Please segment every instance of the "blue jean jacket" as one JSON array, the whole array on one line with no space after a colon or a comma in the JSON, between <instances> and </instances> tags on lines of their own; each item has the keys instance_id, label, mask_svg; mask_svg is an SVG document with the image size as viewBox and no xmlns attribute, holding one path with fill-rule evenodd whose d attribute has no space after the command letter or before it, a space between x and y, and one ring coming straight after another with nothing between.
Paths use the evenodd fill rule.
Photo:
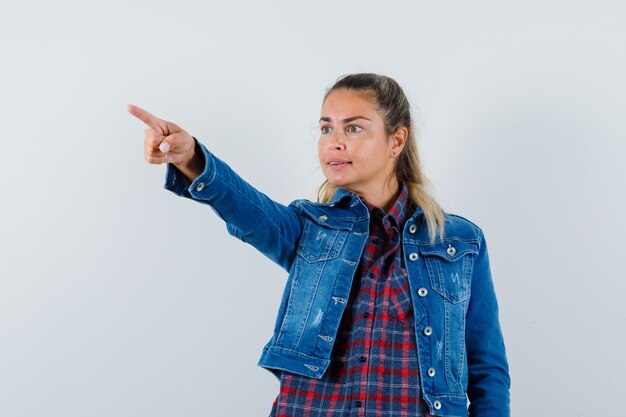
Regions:
<instances>
[{"instance_id":1,"label":"blue jean jacket","mask_svg":"<svg viewBox=\"0 0 626 417\"><path fill-rule=\"evenodd\" d=\"M314 378L321 378L329 365L332 348L346 304L354 275L368 236L369 211L357 195L340 188L327 204L298 199L286 206L274 201L253 187L195 138L196 151L201 151L205 163L203 172L190 183L174 165L167 165L165 188L179 195L208 205L225 223L229 234L250 244L289 273L271 339L264 347L258 364L280 378L280 369ZM498 306L490 271L486 242L481 229L463 217L445 213L445 236L442 242L430 243L422 210L417 208L402 230L402 251L411 289L423 398L434 416L467 416L469 399L469 416L510 416L510 381L504 343L498 316Z\"/></svg>"}]
</instances>

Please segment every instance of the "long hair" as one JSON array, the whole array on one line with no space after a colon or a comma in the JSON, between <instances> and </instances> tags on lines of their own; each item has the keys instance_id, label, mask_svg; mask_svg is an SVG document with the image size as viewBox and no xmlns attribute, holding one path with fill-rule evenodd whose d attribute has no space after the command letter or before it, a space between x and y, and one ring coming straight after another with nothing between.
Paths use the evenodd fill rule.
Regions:
<instances>
[{"instance_id":1,"label":"long hair","mask_svg":"<svg viewBox=\"0 0 626 417\"><path fill-rule=\"evenodd\" d=\"M435 242L438 236L441 241L444 235L444 211L427 189L433 186L423 172L417 147L414 122L411 117L410 105L403 91L396 81L387 76L369 73L347 74L339 78L335 84L325 92L323 102L325 102L330 93L338 89L349 89L372 94L376 107L383 117L387 134L392 135L399 126L407 127L408 135L405 146L396 160L394 172L397 178L398 183L403 182L407 185L411 200L422 209L425 217L431 243ZM326 203L333 198L337 188L326 179L318 188L317 195L318 202Z\"/></svg>"}]
</instances>

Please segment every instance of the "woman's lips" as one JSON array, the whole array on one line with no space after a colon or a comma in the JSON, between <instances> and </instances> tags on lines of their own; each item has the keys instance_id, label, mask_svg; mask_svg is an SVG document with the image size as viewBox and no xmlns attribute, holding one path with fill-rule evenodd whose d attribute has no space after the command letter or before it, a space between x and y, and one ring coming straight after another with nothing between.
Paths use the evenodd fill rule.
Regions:
<instances>
[{"instance_id":1,"label":"woman's lips","mask_svg":"<svg viewBox=\"0 0 626 417\"><path fill-rule=\"evenodd\" d=\"M335 171L338 171L343 169L349 165L351 165L351 163L349 162L343 162L339 163L335 163L331 164L329 163L330 168Z\"/></svg>"}]
</instances>

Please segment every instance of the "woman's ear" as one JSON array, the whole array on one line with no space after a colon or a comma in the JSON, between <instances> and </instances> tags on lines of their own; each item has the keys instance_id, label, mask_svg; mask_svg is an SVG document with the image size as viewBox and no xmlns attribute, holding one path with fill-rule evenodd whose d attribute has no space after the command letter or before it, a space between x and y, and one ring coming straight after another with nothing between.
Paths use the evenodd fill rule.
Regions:
<instances>
[{"instance_id":1,"label":"woman's ear","mask_svg":"<svg viewBox=\"0 0 626 417\"><path fill-rule=\"evenodd\" d=\"M408 136L408 129L404 126L398 126L395 130L392 137L393 143L392 149L398 154L401 152L406 143Z\"/></svg>"}]
</instances>

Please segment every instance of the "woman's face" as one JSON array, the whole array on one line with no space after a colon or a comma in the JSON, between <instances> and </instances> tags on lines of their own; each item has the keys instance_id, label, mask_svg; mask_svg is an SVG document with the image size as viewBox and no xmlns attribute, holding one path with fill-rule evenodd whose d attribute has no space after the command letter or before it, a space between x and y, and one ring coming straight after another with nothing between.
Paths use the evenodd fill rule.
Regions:
<instances>
[{"instance_id":1,"label":"woman's face","mask_svg":"<svg viewBox=\"0 0 626 417\"><path fill-rule=\"evenodd\" d=\"M323 173L331 184L361 195L382 192L394 167L395 159L391 153L395 151L397 156L402 148L391 137L388 141L383 118L376 109L374 104L364 92L346 89L338 89L329 94L322 107L320 122L320 137L318 143L318 154Z\"/></svg>"}]
</instances>

